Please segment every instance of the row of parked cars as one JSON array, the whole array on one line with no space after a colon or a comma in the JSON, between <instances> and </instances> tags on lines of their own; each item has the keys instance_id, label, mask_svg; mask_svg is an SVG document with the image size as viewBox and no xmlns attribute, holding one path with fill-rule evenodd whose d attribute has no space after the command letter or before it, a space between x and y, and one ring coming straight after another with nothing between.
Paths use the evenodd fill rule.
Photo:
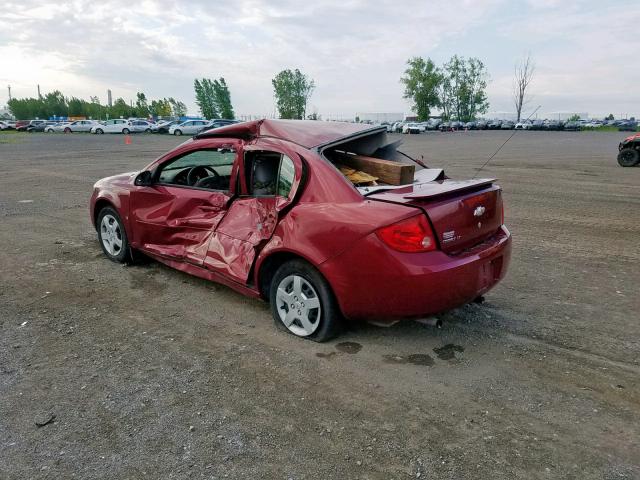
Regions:
<instances>
[{"instance_id":1,"label":"row of parked cars","mask_svg":"<svg viewBox=\"0 0 640 480\"><path fill-rule=\"evenodd\" d=\"M585 129L596 129L606 126L616 127L621 131L636 131L638 124L635 120L619 120L605 121L593 120L589 121L585 120L573 121L539 120L516 122L505 120L482 120L466 122L452 121L444 121L437 119L432 119L426 122L398 122L385 124L388 132L410 134L416 134L428 131L486 130L536 130L557 131L561 130L570 131L577 131Z\"/></svg>"},{"instance_id":2,"label":"row of parked cars","mask_svg":"<svg viewBox=\"0 0 640 480\"><path fill-rule=\"evenodd\" d=\"M96 134L116 133L120 134L143 133L166 133L176 135L193 135L205 130L238 122L234 120L223 119L209 120L188 120L184 121L172 120L154 121L143 119L129 118L131 119L114 119L102 121L92 120L80 120L64 122L41 120L36 120L12 122L0 122L0 130L11 129L29 132L62 133L69 133L86 132Z\"/></svg>"}]
</instances>

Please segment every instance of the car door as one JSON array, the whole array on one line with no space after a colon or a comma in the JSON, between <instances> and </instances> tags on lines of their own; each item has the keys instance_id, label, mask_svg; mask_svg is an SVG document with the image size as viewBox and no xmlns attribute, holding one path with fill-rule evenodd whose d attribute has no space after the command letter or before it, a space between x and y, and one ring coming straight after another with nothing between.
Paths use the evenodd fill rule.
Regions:
<instances>
[{"instance_id":1,"label":"car door","mask_svg":"<svg viewBox=\"0 0 640 480\"><path fill-rule=\"evenodd\" d=\"M247 283L251 269L259 252L271 238L276 228L281 212L293 202L302 177L302 163L299 156L270 144L266 150L264 145L253 145L244 151L239 165L240 190L223 219L212 236L204 263L206 267L224 275L239 283ZM271 162L271 176L257 178L257 165L263 162Z\"/></svg>"},{"instance_id":2,"label":"car door","mask_svg":"<svg viewBox=\"0 0 640 480\"><path fill-rule=\"evenodd\" d=\"M133 246L149 253L176 260L201 265L206 255L209 241L214 230L227 211L229 202L234 195L238 165L236 151L212 141L206 148L188 147L181 150L174 156L162 162L152 173L152 184L148 186L138 186L131 192L130 203L130 219L133 229ZM216 172L218 179L206 188L198 187L188 182L188 171L197 168L206 167Z\"/></svg>"}]
</instances>

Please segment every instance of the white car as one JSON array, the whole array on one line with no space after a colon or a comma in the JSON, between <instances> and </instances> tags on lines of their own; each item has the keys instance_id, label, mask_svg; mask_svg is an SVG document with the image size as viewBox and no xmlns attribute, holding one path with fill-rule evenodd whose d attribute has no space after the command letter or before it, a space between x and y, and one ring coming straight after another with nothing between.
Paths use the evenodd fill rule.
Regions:
<instances>
[{"instance_id":1,"label":"white car","mask_svg":"<svg viewBox=\"0 0 640 480\"><path fill-rule=\"evenodd\" d=\"M531 129L532 125L532 123L527 121L525 122L519 122L515 124L515 129L521 129L526 130Z\"/></svg>"},{"instance_id":2,"label":"white car","mask_svg":"<svg viewBox=\"0 0 640 480\"><path fill-rule=\"evenodd\" d=\"M71 122L60 122L62 123L57 123L53 125L47 125L44 130L45 133L50 133L63 132L64 130Z\"/></svg>"},{"instance_id":3,"label":"white car","mask_svg":"<svg viewBox=\"0 0 640 480\"><path fill-rule=\"evenodd\" d=\"M78 120L69 123L63 126L64 127L60 130L65 133L80 132L90 132L91 128L97 125L99 125L98 122L91 120ZM61 127L59 126L53 128L57 131L61 131L57 129Z\"/></svg>"},{"instance_id":4,"label":"white car","mask_svg":"<svg viewBox=\"0 0 640 480\"><path fill-rule=\"evenodd\" d=\"M402 134L406 134L421 133L425 131L425 126L417 123L408 123L402 127Z\"/></svg>"},{"instance_id":5,"label":"white car","mask_svg":"<svg viewBox=\"0 0 640 480\"><path fill-rule=\"evenodd\" d=\"M124 119L113 119L101 122L90 129L90 132L94 134L117 133L127 134L133 131L129 121Z\"/></svg>"},{"instance_id":6,"label":"white car","mask_svg":"<svg viewBox=\"0 0 640 480\"><path fill-rule=\"evenodd\" d=\"M130 123L132 127L132 131L139 133L150 133L158 130L158 126L155 124L145 120L131 120Z\"/></svg>"},{"instance_id":7,"label":"white car","mask_svg":"<svg viewBox=\"0 0 640 480\"><path fill-rule=\"evenodd\" d=\"M0 121L0 130L5 130L9 128L9 125L3 121Z\"/></svg>"},{"instance_id":8,"label":"white car","mask_svg":"<svg viewBox=\"0 0 640 480\"><path fill-rule=\"evenodd\" d=\"M169 134L177 135L181 135L185 134L194 135L198 133L202 130L209 126L210 122L203 120L189 120L180 124L172 125L169 129Z\"/></svg>"}]
</instances>

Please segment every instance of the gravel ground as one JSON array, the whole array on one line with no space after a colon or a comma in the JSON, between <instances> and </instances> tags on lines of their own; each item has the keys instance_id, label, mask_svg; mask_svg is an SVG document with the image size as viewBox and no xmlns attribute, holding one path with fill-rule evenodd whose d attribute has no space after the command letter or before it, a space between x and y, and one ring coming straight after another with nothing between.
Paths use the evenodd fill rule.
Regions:
<instances>
[{"instance_id":1,"label":"gravel ground","mask_svg":"<svg viewBox=\"0 0 640 480\"><path fill-rule=\"evenodd\" d=\"M388 329L359 324L334 342L318 345L276 331L266 304L154 263L123 267L104 259L88 219L87 204L93 182L104 176L139 168L183 140L167 136L138 135L126 146L122 136L0 134L0 479L272 478L277 479L515 479L640 479L640 337L638 287L640 280L640 168L619 168L614 158L623 133L519 132L485 168L483 176L497 176L505 192L506 220L515 240L509 276L479 305L469 305L443 315L442 329L405 321ZM497 131L405 136L405 149L456 178L470 177L510 133Z\"/></svg>"}]
</instances>

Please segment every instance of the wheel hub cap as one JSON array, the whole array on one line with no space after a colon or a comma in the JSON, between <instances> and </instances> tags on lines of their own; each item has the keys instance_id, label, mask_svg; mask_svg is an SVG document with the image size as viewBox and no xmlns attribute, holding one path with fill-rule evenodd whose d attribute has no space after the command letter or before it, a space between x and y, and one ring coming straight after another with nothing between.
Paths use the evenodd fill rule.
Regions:
<instances>
[{"instance_id":1,"label":"wheel hub cap","mask_svg":"<svg viewBox=\"0 0 640 480\"><path fill-rule=\"evenodd\" d=\"M106 251L112 256L116 256L121 252L123 241L120 226L117 220L113 215L108 214L103 217L100 225L101 241Z\"/></svg>"},{"instance_id":2,"label":"wheel hub cap","mask_svg":"<svg viewBox=\"0 0 640 480\"><path fill-rule=\"evenodd\" d=\"M276 298L276 304L279 317L287 329L296 335L304 337L313 334L317 329L320 323L321 313L321 309L319 297L310 282L298 275L291 275L284 278L277 287Z\"/></svg>"}]
</instances>

